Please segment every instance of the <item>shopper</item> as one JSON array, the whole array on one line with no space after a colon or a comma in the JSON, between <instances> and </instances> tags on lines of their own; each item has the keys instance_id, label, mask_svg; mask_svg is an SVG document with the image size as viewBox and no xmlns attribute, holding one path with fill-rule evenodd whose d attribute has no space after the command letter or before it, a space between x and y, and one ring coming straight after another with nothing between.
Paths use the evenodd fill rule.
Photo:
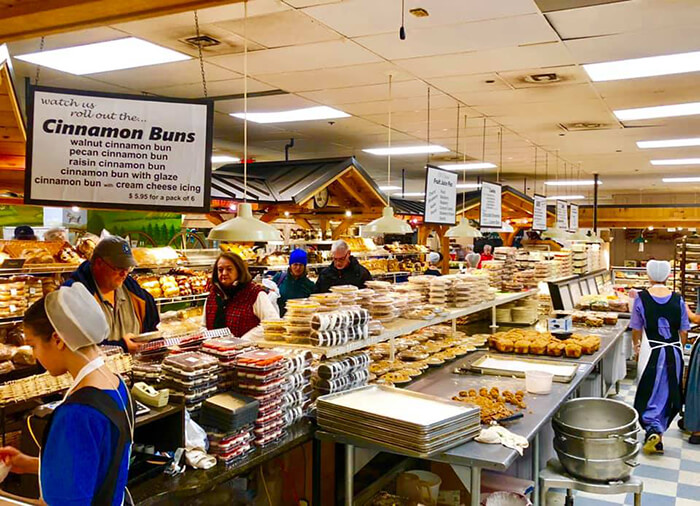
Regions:
<instances>
[{"instance_id":1,"label":"shopper","mask_svg":"<svg viewBox=\"0 0 700 506\"><path fill-rule=\"evenodd\" d=\"M20 474L38 474L42 500L49 505L85 504L121 505L124 501L133 431L133 409L127 388L118 376L114 375L106 365L97 346L108 336L110 329L100 306L82 283L75 283L70 287L63 287L34 303L25 313L24 328L27 343L31 346L38 360L52 376L60 376L67 372L75 379L59 406L55 408L50 420L43 433L42 441L35 441L41 448L40 457L31 457L12 447L0 448L0 457L12 472ZM27 421L32 435L40 433L30 417Z\"/></svg>"},{"instance_id":2,"label":"shopper","mask_svg":"<svg viewBox=\"0 0 700 506\"><path fill-rule=\"evenodd\" d=\"M229 328L232 334L237 337L252 337L252 332L259 327L261 320L279 318L279 312L276 305L272 303L262 286L252 281L252 277L244 260L236 253L224 252L219 255L213 267L212 278L209 295L205 304L204 312L205 324L207 329Z\"/></svg>"},{"instance_id":3,"label":"shopper","mask_svg":"<svg viewBox=\"0 0 700 506\"><path fill-rule=\"evenodd\" d=\"M27 241L31 240L32 242L38 240L32 227L25 225L15 227L13 240Z\"/></svg>"},{"instance_id":4,"label":"shopper","mask_svg":"<svg viewBox=\"0 0 700 506\"><path fill-rule=\"evenodd\" d=\"M428 268L425 272L426 275L441 276L442 274L440 269L439 264L441 260L441 255L436 252L430 252L427 256Z\"/></svg>"},{"instance_id":5,"label":"shopper","mask_svg":"<svg viewBox=\"0 0 700 506\"><path fill-rule=\"evenodd\" d=\"M688 372L685 389L685 407L683 417L679 422L680 428L691 433L688 442L695 445L700 444L700 344L700 339L696 339L693 345L690 356L688 367ZM686 303L686 310L688 311L690 322L694 324L700 324L700 315L692 313Z\"/></svg>"},{"instance_id":6,"label":"shopper","mask_svg":"<svg viewBox=\"0 0 700 506\"><path fill-rule=\"evenodd\" d=\"M83 262L77 270L72 273L65 285L70 286L75 282L80 282L92 293L102 308L110 329L107 340L111 344L119 345L130 352L136 351L139 345L132 340L136 335L157 330L159 322L159 313L154 298L147 292L129 275L137 264L134 258L128 241L119 237L109 235L100 240L95 248L90 261Z\"/></svg>"},{"instance_id":7,"label":"shopper","mask_svg":"<svg viewBox=\"0 0 700 506\"><path fill-rule=\"evenodd\" d=\"M671 272L670 262L652 260L647 263L647 273L651 283L651 288L640 292L633 305L630 326L633 330L633 341L638 359L638 386L635 398L634 406L639 414L641 424L646 433L644 451L648 453L663 453L662 437L676 415L680 412L682 405L682 394L683 348L690 325L685 303L680 295L668 289L665 283Z\"/></svg>"},{"instance_id":8,"label":"shopper","mask_svg":"<svg viewBox=\"0 0 700 506\"><path fill-rule=\"evenodd\" d=\"M481 254L480 262L479 263L478 268L481 269L483 265L483 262L493 260L492 247L491 245L487 244L486 243L483 247L483 251Z\"/></svg>"},{"instance_id":9,"label":"shopper","mask_svg":"<svg viewBox=\"0 0 700 506\"><path fill-rule=\"evenodd\" d=\"M307 277L307 271L308 257L306 251L300 249L296 249L290 254L289 265L289 270L278 273L272 278L279 288L279 297L277 301L282 317L286 312L286 306L287 300L307 298L314 290L314 283Z\"/></svg>"},{"instance_id":10,"label":"shopper","mask_svg":"<svg viewBox=\"0 0 700 506\"><path fill-rule=\"evenodd\" d=\"M328 292L331 287L341 285L353 285L359 288L365 288L365 282L372 280L372 276L368 270L360 264L356 258L352 256L349 245L343 240L339 240L334 242L331 249L332 259L332 264L322 270L316 282L315 293L321 293Z\"/></svg>"}]
</instances>

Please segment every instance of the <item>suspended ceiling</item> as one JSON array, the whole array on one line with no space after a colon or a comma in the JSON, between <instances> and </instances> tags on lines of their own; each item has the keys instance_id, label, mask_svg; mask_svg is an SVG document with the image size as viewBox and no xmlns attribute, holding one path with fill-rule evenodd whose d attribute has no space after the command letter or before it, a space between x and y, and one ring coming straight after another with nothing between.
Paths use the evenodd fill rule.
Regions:
<instances>
[{"instance_id":1,"label":"suspended ceiling","mask_svg":"<svg viewBox=\"0 0 700 506\"><path fill-rule=\"evenodd\" d=\"M393 145L437 143L453 150L430 158L432 164L463 159L486 159L502 166L500 179L516 187L534 191L536 144L538 192L545 173L545 151L549 151L548 176L553 179L558 164L559 178L588 177L595 172L601 173L603 197L644 192L696 193L700 185L663 185L662 175L696 175L692 168L652 168L649 159L697 157L700 147L639 151L634 141L700 136L700 116L620 123L611 110L700 100L697 73L592 84L581 64L700 50L700 3L696 0L638 0L616 1L584 0L406 0L406 10L421 6L431 14L426 19L406 15L407 40L398 40L402 0L250 0L247 31L251 52L249 56L249 91L274 93L249 100L250 112L330 105L353 115L347 119L268 125L249 124L250 156L261 161L283 159L287 139L294 137L293 159L354 155L381 185L386 184L386 159L365 154L361 149L387 145L387 73L393 73ZM79 77L43 68L39 76L42 85L183 97L203 96L199 64L195 58L184 62ZM206 80L210 96L228 96L243 93L243 7L241 3L199 10L201 31L223 43L204 52ZM196 50L181 40L195 34L193 13L183 13L48 36L45 50L134 36L195 56ZM227 114L244 110L240 98L216 101L215 149L222 154L242 155L242 121ZM393 157L393 185L406 169L406 192L422 191L426 156ZM37 51L41 42L37 38L10 43L12 55ZM14 60L18 89L23 90L22 78L35 78L36 67ZM556 72L561 81L547 85L525 82L526 75ZM591 195L590 189L558 189L556 193ZM479 175L494 180L495 172L467 172L470 183ZM502 164L497 136L503 126ZM483 115L487 116L485 147L482 141ZM597 128L579 130L576 124L598 124ZM430 108L428 124L428 90L430 86Z\"/></svg>"}]
</instances>

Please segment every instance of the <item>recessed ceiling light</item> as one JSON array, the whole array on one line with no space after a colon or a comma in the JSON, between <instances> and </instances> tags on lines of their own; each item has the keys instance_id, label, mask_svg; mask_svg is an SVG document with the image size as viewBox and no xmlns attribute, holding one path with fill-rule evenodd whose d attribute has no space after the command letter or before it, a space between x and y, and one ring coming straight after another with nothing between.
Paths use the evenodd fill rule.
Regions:
<instances>
[{"instance_id":1,"label":"recessed ceiling light","mask_svg":"<svg viewBox=\"0 0 700 506\"><path fill-rule=\"evenodd\" d=\"M605 81L675 74L700 71L700 52L684 53L649 57L582 65L593 81Z\"/></svg>"},{"instance_id":2,"label":"recessed ceiling light","mask_svg":"<svg viewBox=\"0 0 700 506\"><path fill-rule=\"evenodd\" d=\"M665 183L689 183L700 182L700 177L672 177L670 178L664 178L661 180Z\"/></svg>"},{"instance_id":3,"label":"recessed ceiling light","mask_svg":"<svg viewBox=\"0 0 700 506\"><path fill-rule=\"evenodd\" d=\"M422 145L420 146L409 146L386 148L380 148L364 149L363 151L371 154L380 156L395 155L425 154L447 152L450 150L440 145Z\"/></svg>"},{"instance_id":4,"label":"recessed ceiling light","mask_svg":"<svg viewBox=\"0 0 700 506\"><path fill-rule=\"evenodd\" d=\"M655 160L651 160L651 164L655 166L665 166L688 165L696 165L700 164L700 158L686 158L684 159L671 159Z\"/></svg>"},{"instance_id":5,"label":"recessed ceiling light","mask_svg":"<svg viewBox=\"0 0 700 506\"><path fill-rule=\"evenodd\" d=\"M475 183L466 183L462 184L457 184L456 187L458 189L476 189L481 188L481 184Z\"/></svg>"},{"instance_id":6,"label":"recessed ceiling light","mask_svg":"<svg viewBox=\"0 0 700 506\"><path fill-rule=\"evenodd\" d=\"M350 117L350 115L342 111L326 106L313 107L293 110L275 112L259 113L248 113L246 118L250 121L263 124L319 120L342 118ZM231 116L241 119L245 119L246 113L230 113Z\"/></svg>"},{"instance_id":7,"label":"recessed ceiling light","mask_svg":"<svg viewBox=\"0 0 700 506\"><path fill-rule=\"evenodd\" d=\"M595 184L594 180L559 180L557 181L547 181L543 184L550 186L591 186ZM597 183L598 185L602 184L602 181L599 180Z\"/></svg>"},{"instance_id":8,"label":"recessed ceiling light","mask_svg":"<svg viewBox=\"0 0 700 506\"><path fill-rule=\"evenodd\" d=\"M666 140L644 141L637 141L637 146L641 149L663 148L676 147L681 147L700 146L700 138L685 138L681 139L670 139Z\"/></svg>"},{"instance_id":9,"label":"recessed ceiling light","mask_svg":"<svg viewBox=\"0 0 700 506\"><path fill-rule=\"evenodd\" d=\"M379 186L379 189L382 191L388 191L397 190L401 190L401 187L397 186L390 185L388 186Z\"/></svg>"},{"instance_id":10,"label":"recessed ceiling light","mask_svg":"<svg viewBox=\"0 0 700 506\"><path fill-rule=\"evenodd\" d=\"M586 198L585 196L581 195L562 195L558 196L550 196L546 197L546 200L582 200Z\"/></svg>"},{"instance_id":11,"label":"recessed ceiling light","mask_svg":"<svg viewBox=\"0 0 700 506\"><path fill-rule=\"evenodd\" d=\"M425 196L425 193L423 192L408 192L401 194L400 193L397 195L401 195L405 197L420 197Z\"/></svg>"},{"instance_id":12,"label":"recessed ceiling light","mask_svg":"<svg viewBox=\"0 0 700 506\"><path fill-rule=\"evenodd\" d=\"M213 155L211 158L211 162L215 164L222 163L238 163L241 161L240 158L235 157L227 155Z\"/></svg>"},{"instance_id":13,"label":"recessed ceiling light","mask_svg":"<svg viewBox=\"0 0 700 506\"><path fill-rule=\"evenodd\" d=\"M34 64L77 75L84 75L187 60L191 56L133 37L121 39L33 53L17 56L17 59Z\"/></svg>"},{"instance_id":14,"label":"recessed ceiling light","mask_svg":"<svg viewBox=\"0 0 700 506\"><path fill-rule=\"evenodd\" d=\"M659 106L617 110L613 111L617 118L622 121L650 119L687 116L700 114L700 102L687 103Z\"/></svg>"},{"instance_id":15,"label":"recessed ceiling light","mask_svg":"<svg viewBox=\"0 0 700 506\"><path fill-rule=\"evenodd\" d=\"M497 168L497 165L489 162L471 162L467 163L461 163L445 165L438 166L443 169L450 170L471 170L486 169Z\"/></svg>"}]
</instances>

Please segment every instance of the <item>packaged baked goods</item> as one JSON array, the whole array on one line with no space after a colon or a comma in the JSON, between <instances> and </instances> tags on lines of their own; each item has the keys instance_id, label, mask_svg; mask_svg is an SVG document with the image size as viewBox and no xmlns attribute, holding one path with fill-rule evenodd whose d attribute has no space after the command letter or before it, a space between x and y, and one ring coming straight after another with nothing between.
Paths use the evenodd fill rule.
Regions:
<instances>
[{"instance_id":1,"label":"packaged baked goods","mask_svg":"<svg viewBox=\"0 0 700 506\"><path fill-rule=\"evenodd\" d=\"M14 353L12 357L13 362L18 365L35 365L36 361L33 351L31 347L24 345L16 348Z\"/></svg>"}]
</instances>

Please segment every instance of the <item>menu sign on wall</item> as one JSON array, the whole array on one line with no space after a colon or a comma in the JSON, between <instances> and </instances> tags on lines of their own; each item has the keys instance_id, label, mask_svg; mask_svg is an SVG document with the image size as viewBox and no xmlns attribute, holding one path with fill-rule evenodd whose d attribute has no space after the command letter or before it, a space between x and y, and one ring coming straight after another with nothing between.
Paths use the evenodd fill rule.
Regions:
<instances>
[{"instance_id":1,"label":"menu sign on wall","mask_svg":"<svg viewBox=\"0 0 700 506\"><path fill-rule=\"evenodd\" d=\"M501 184L482 181L481 186L480 224L480 228L501 228L502 224L501 191Z\"/></svg>"},{"instance_id":2,"label":"menu sign on wall","mask_svg":"<svg viewBox=\"0 0 700 506\"><path fill-rule=\"evenodd\" d=\"M27 167L25 177L25 203L64 206L80 205L87 207L189 212L205 212L209 210L213 114L213 104L209 101L192 101L123 95L39 87L31 87L28 102L28 124Z\"/></svg>"},{"instance_id":3,"label":"menu sign on wall","mask_svg":"<svg viewBox=\"0 0 700 506\"><path fill-rule=\"evenodd\" d=\"M547 206L545 197L540 195L534 194L533 210L533 214L532 229L536 231L543 231L547 230Z\"/></svg>"},{"instance_id":4,"label":"menu sign on wall","mask_svg":"<svg viewBox=\"0 0 700 506\"><path fill-rule=\"evenodd\" d=\"M561 230L565 231L568 230L568 207L566 201L556 200L556 227Z\"/></svg>"},{"instance_id":5,"label":"menu sign on wall","mask_svg":"<svg viewBox=\"0 0 700 506\"><path fill-rule=\"evenodd\" d=\"M579 206L575 204L570 204L570 211L569 226L571 232L576 232L579 227Z\"/></svg>"},{"instance_id":6,"label":"menu sign on wall","mask_svg":"<svg viewBox=\"0 0 700 506\"><path fill-rule=\"evenodd\" d=\"M457 173L436 168L431 166L427 166L425 188L425 195L424 222L427 223L447 225L454 225L456 220L456 196L458 177Z\"/></svg>"}]
</instances>

